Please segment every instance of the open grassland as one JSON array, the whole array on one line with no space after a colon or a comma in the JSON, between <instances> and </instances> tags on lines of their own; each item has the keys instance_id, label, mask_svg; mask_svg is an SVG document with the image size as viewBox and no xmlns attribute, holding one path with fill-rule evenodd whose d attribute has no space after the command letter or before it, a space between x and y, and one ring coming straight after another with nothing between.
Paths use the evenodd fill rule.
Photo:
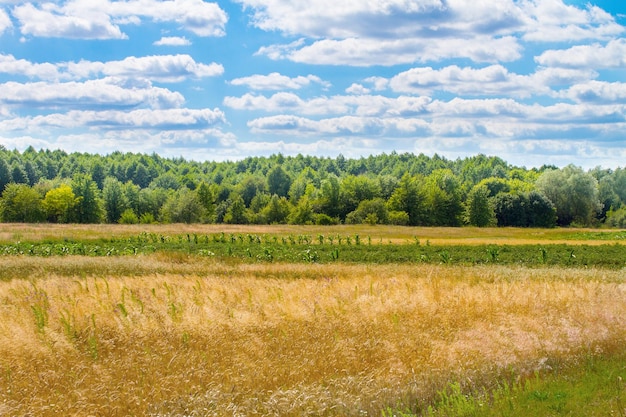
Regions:
<instances>
[{"instance_id":1,"label":"open grassland","mask_svg":"<svg viewBox=\"0 0 626 417\"><path fill-rule=\"evenodd\" d=\"M435 245L482 245L486 244L513 245L547 244L594 245L612 243L626 244L626 231L611 229L568 229L488 228L463 227L451 228L351 225L325 226L261 225L189 225L179 224L157 225L108 225L102 224L90 225L30 224L2 224L0 230L0 243L13 243L17 241L98 240L116 238L132 237L142 233L150 233L166 235L186 234L209 235L223 233L227 235L249 234L262 235L268 234L280 237L303 235L310 235L316 237L321 234L328 236L336 235L349 236L359 235L364 239L369 238L376 243L389 244L415 243L415 239Z\"/></svg>"},{"instance_id":2,"label":"open grassland","mask_svg":"<svg viewBox=\"0 0 626 417\"><path fill-rule=\"evenodd\" d=\"M184 415L298 415L381 415L382 410L400 410L407 415L429 413L428 406L441 402L440 415L450 415L440 394L457 385L459 392L491 392L503 381L513 385L586 358L622 356L626 337L626 282L623 270L610 269L484 265L387 264L244 262L237 258L218 259L173 251L123 257L53 256L2 256L0 262L3 278L0 282L0 415L103 415L112 416L135 415L173 416ZM618 401L608 401L603 415L622 415L626 412ZM68 233L85 233L69 228Z\"/></svg>"}]
</instances>

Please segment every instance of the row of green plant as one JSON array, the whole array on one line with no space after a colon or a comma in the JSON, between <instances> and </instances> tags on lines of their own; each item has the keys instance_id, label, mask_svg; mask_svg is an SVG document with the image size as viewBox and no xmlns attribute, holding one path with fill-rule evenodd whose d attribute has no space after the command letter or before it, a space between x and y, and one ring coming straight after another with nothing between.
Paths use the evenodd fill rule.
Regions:
<instances>
[{"instance_id":1,"label":"row of green plant","mask_svg":"<svg viewBox=\"0 0 626 417\"><path fill-rule=\"evenodd\" d=\"M192 234L170 235L143 233L132 237L77 241L73 240L11 243L0 245L0 255L51 256L77 255L84 256L118 256L148 254L159 252L177 252L195 256L207 256L222 259L238 259L245 262L307 262L311 263L346 262L383 264L388 263L424 263L469 265L490 264L536 266L547 265L586 267L621 268L626 266L626 246L617 244L593 245L540 244L524 245L500 245L494 244L472 245L432 245L429 241L423 242L416 238L410 243L395 244L357 235L290 235L286 236L247 234Z\"/></svg>"}]
</instances>

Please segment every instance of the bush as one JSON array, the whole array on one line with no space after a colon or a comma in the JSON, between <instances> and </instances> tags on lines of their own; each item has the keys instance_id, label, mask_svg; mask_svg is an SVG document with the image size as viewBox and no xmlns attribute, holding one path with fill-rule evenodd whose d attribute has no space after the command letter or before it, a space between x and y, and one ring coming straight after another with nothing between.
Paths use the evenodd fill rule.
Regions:
<instances>
[{"instance_id":1,"label":"bush","mask_svg":"<svg viewBox=\"0 0 626 417\"><path fill-rule=\"evenodd\" d=\"M122 213L118 222L120 224L135 224L139 223L139 219L138 217L132 209L127 209L122 212Z\"/></svg>"},{"instance_id":2,"label":"bush","mask_svg":"<svg viewBox=\"0 0 626 417\"><path fill-rule=\"evenodd\" d=\"M616 228L622 228L620 229L626 228L626 207L623 207L615 211L611 210L607 212L607 217L605 222L608 226Z\"/></svg>"},{"instance_id":3,"label":"bush","mask_svg":"<svg viewBox=\"0 0 626 417\"><path fill-rule=\"evenodd\" d=\"M339 219L335 218L332 217L326 214L317 214L315 217L315 223L318 225L334 225L339 224Z\"/></svg>"},{"instance_id":4,"label":"bush","mask_svg":"<svg viewBox=\"0 0 626 417\"><path fill-rule=\"evenodd\" d=\"M157 223L157 222L153 214L151 213L145 213L140 216L139 221L142 224L153 224Z\"/></svg>"},{"instance_id":5,"label":"bush","mask_svg":"<svg viewBox=\"0 0 626 417\"><path fill-rule=\"evenodd\" d=\"M409 224L409 215L407 212L403 211L389 211L388 216L389 224L405 226Z\"/></svg>"}]
</instances>

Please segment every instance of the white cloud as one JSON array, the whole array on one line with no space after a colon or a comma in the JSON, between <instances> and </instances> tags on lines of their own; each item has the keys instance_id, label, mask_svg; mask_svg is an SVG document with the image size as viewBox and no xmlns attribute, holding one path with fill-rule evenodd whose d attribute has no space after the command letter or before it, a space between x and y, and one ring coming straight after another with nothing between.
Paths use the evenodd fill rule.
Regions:
<instances>
[{"instance_id":1,"label":"white cloud","mask_svg":"<svg viewBox=\"0 0 626 417\"><path fill-rule=\"evenodd\" d=\"M144 17L159 22L174 22L179 24L185 29L199 36L223 36L228 16L216 3L210 3L199 0L181 0L159 1L153 0L115 1L71 0L61 4L43 3L38 6L31 3L16 6L13 10L13 16L19 20L22 34L40 37L58 37L80 39L126 39L127 35L121 31L120 25L139 24Z\"/></svg>"},{"instance_id":2,"label":"white cloud","mask_svg":"<svg viewBox=\"0 0 626 417\"><path fill-rule=\"evenodd\" d=\"M468 58L477 62L489 62L512 61L521 57L521 47L516 38L511 36L496 38L485 36L478 36L473 38L429 38L385 39L367 38L327 39L316 41L309 45L298 42L286 45L274 45L260 48L257 54L267 56L272 59L287 59L296 62L309 64L369 66L374 65L390 66L417 62L438 61L451 58Z\"/></svg>"},{"instance_id":3,"label":"white cloud","mask_svg":"<svg viewBox=\"0 0 626 417\"><path fill-rule=\"evenodd\" d=\"M389 81L390 88L397 92L407 93L430 94L436 91L443 91L461 95L528 97L532 95L549 95L553 92L551 88L589 80L598 75L594 71L586 70L562 69L549 68L540 70L534 74L522 75L512 73L502 65L493 65L481 68L459 67L454 65L436 69L429 67L414 68L398 74Z\"/></svg>"},{"instance_id":4,"label":"white cloud","mask_svg":"<svg viewBox=\"0 0 626 417\"><path fill-rule=\"evenodd\" d=\"M12 27L12 23L9 17L5 11L4 9L0 8L0 36L6 30Z\"/></svg>"},{"instance_id":5,"label":"white cloud","mask_svg":"<svg viewBox=\"0 0 626 417\"><path fill-rule=\"evenodd\" d=\"M536 0L520 2L520 6L527 17L527 22L523 38L528 41L541 42L560 42L577 41L593 39L610 39L623 33L625 28L618 24L612 16L596 6L588 5L586 9L581 9L572 5L566 5L563 1L547 0Z\"/></svg>"},{"instance_id":6,"label":"white cloud","mask_svg":"<svg viewBox=\"0 0 626 417\"><path fill-rule=\"evenodd\" d=\"M586 103L592 102L605 103L622 103L626 102L626 83L614 82L613 83L593 80L582 84L576 84L564 91L560 92L561 97L570 99L578 103Z\"/></svg>"},{"instance_id":7,"label":"white cloud","mask_svg":"<svg viewBox=\"0 0 626 417\"><path fill-rule=\"evenodd\" d=\"M132 129L140 128L147 129L158 128L168 130L186 128L201 128L223 123L225 119L223 112L218 109L167 109L161 110L143 109L128 111L118 111L114 110L98 111L70 111L66 113L58 113L41 116L20 118L0 123L4 130L22 130L27 127L46 127L65 128Z\"/></svg>"},{"instance_id":8,"label":"white cloud","mask_svg":"<svg viewBox=\"0 0 626 417\"><path fill-rule=\"evenodd\" d=\"M25 76L31 78L37 78L47 80L58 80L61 76L57 68L54 64L48 63L37 64L23 59L17 59L13 56L0 54L0 73Z\"/></svg>"},{"instance_id":9,"label":"white cloud","mask_svg":"<svg viewBox=\"0 0 626 417\"><path fill-rule=\"evenodd\" d=\"M21 25L21 33L25 35L31 35L39 37L58 37L80 39L127 39L126 35L122 33L119 27L111 22L111 17L97 7L88 7L88 3L75 3L62 7L52 3L46 3L39 9L30 3L13 8L13 16L17 18Z\"/></svg>"},{"instance_id":10,"label":"white cloud","mask_svg":"<svg viewBox=\"0 0 626 417\"><path fill-rule=\"evenodd\" d=\"M622 68L626 67L626 39L621 38L609 41L605 46L597 43L590 45L579 45L563 50L549 50L545 51L534 59L538 64L553 67L576 68L593 68L597 69L606 68Z\"/></svg>"},{"instance_id":11,"label":"white cloud","mask_svg":"<svg viewBox=\"0 0 626 417\"><path fill-rule=\"evenodd\" d=\"M159 22L175 22L180 24L187 30L199 36L225 36L225 28L228 18L227 14L215 3L206 2L202 0L169 0L165 1L155 0L132 0L130 1L119 1L107 2L107 9L111 15L117 17L134 16L150 18Z\"/></svg>"},{"instance_id":12,"label":"white cloud","mask_svg":"<svg viewBox=\"0 0 626 417\"><path fill-rule=\"evenodd\" d=\"M427 122L418 119L386 118L351 116L345 116L316 120L290 115L279 115L260 118L249 121L248 125L252 132L260 133L313 136L318 135L349 135L382 136L387 134L394 135L427 135L429 130Z\"/></svg>"},{"instance_id":13,"label":"white cloud","mask_svg":"<svg viewBox=\"0 0 626 417\"><path fill-rule=\"evenodd\" d=\"M208 64L197 63L190 55L156 55L158 56L135 57L131 56L119 61L98 62L94 61L81 61L77 63L70 63L66 64L68 72L81 78L86 78L93 75L99 75L135 78L143 78L163 82L180 82L190 77L199 78L217 76L223 74L224 70L223 66L215 63Z\"/></svg>"},{"instance_id":14,"label":"white cloud","mask_svg":"<svg viewBox=\"0 0 626 417\"><path fill-rule=\"evenodd\" d=\"M158 46L187 46L191 45L191 41L189 40L185 37L163 37L159 40L154 42L153 45Z\"/></svg>"},{"instance_id":15,"label":"white cloud","mask_svg":"<svg viewBox=\"0 0 626 417\"><path fill-rule=\"evenodd\" d=\"M230 83L231 85L242 86L246 86L251 89L256 90L272 90L295 89L300 89L314 83L319 84L327 88L330 84L313 75L290 77L274 72L267 75L255 75L234 79Z\"/></svg>"},{"instance_id":16,"label":"white cloud","mask_svg":"<svg viewBox=\"0 0 626 417\"><path fill-rule=\"evenodd\" d=\"M208 64L198 63L190 55L163 55L140 57L131 56L119 61L100 62L96 61L87 61L56 63L35 63L22 59L16 59L13 55L0 55L0 73L19 75L46 80L75 79L84 79L96 76L108 76L123 77L131 79L145 79L162 82L179 82L189 78L201 78L223 75L224 69L221 64L213 63Z\"/></svg>"},{"instance_id":17,"label":"white cloud","mask_svg":"<svg viewBox=\"0 0 626 417\"><path fill-rule=\"evenodd\" d=\"M81 82L50 83L40 82L26 83L8 82L0 85L0 101L10 105L44 108L56 108L60 107L75 108L112 106L110 107L130 107L147 106L153 108L166 108L179 107L184 103L184 98L180 93L147 85L132 89L126 88L113 78L108 78Z\"/></svg>"},{"instance_id":18,"label":"white cloud","mask_svg":"<svg viewBox=\"0 0 626 417\"><path fill-rule=\"evenodd\" d=\"M372 91L361 84L355 83L354 82L351 86L346 89L346 93L350 94L361 95L368 94Z\"/></svg>"},{"instance_id":19,"label":"white cloud","mask_svg":"<svg viewBox=\"0 0 626 417\"><path fill-rule=\"evenodd\" d=\"M509 62L520 58L522 50L518 37L535 42L572 41L587 39L609 39L622 33L624 29L607 13L596 7L583 9L567 5L561 0L492 1L440 0L417 1L413 0L388 0L384 2L362 1L322 1L238 0L252 12L254 25L264 30L277 31L304 38L290 44L276 44L263 47L257 52L273 59L287 59L295 62L330 65L354 65L358 66L389 65L435 61L451 58L467 58L475 62Z\"/></svg>"}]
</instances>

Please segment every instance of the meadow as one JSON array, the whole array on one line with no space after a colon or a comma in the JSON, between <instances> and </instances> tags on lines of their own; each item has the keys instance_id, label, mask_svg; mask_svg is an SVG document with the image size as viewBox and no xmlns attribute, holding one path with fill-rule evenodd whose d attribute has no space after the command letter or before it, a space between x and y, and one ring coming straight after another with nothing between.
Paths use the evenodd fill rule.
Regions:
<instances>
[{"instance_id":1,"label":"meadow","mask_svg":"<svg viewBox=\"0 0 626 417\"><path fill-rule=\"evenodd\" d=\"M311 416L576 415L626 415L622 394L626 367L626 285L624 273L623 232L573 229L446 229L338 226L331 228L296 227L140 226L72 226L2 225L0 243L0 415L215 416L232 415Z\"/></svg>"}]
</instances>

